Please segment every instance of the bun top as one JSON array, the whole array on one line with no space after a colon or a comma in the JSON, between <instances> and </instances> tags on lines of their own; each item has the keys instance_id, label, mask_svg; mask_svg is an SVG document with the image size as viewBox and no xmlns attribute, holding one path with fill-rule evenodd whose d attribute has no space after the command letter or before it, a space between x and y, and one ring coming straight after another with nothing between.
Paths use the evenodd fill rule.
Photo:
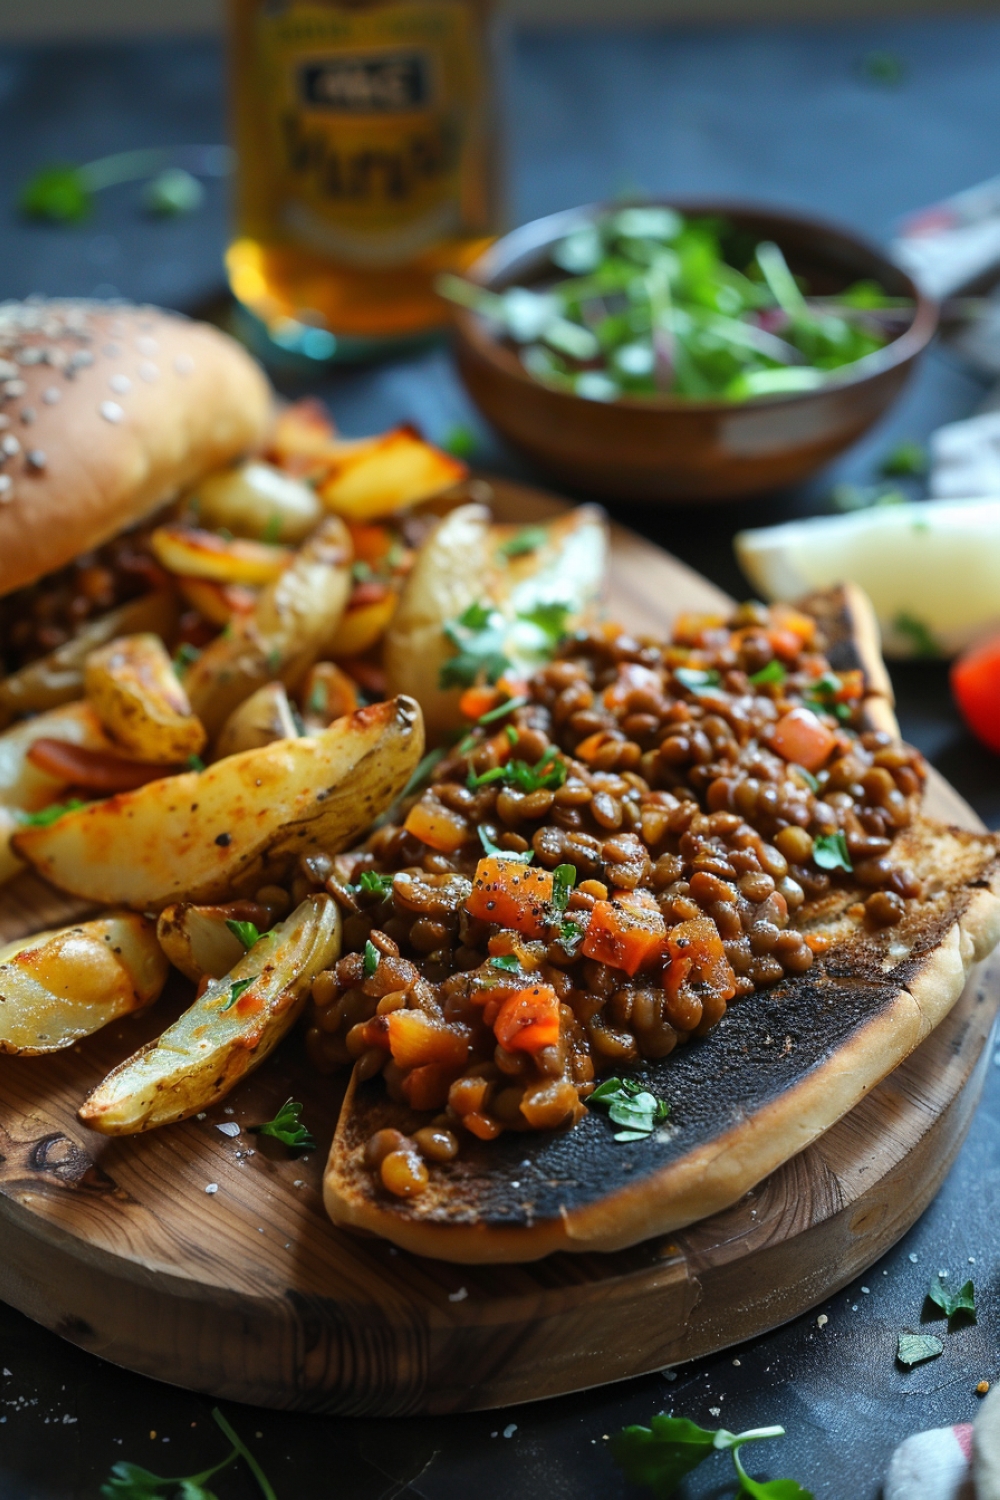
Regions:
<instances>
[{"instance_id":1,"label":"bun top","mask_svg":"<svg viewBox=\"0 0 1000 1500\"><path fill-rule=\"evenodd\" d=\"M271 393L263 372L235 341L212 327L155 308L68 300L0 304L0 595L29 583L106 541L203 476L261 445L271 418Z\"/></svg>"}]
</instances>

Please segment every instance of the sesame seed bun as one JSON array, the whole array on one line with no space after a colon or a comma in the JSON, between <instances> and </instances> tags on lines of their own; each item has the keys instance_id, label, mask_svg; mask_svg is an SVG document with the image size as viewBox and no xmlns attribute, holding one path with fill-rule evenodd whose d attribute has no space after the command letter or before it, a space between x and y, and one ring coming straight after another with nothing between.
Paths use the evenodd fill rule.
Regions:
<instances>
[{"instance_id":1,"label":"sesame seed bun","mask_svg":"<svg viewBox=\"0 0 1000 1500\"><path fill-rule=\"evenodd\" d=\"M0 595L30 583L113 537L199 478L261 445L271 416L271 391L261 370L237 343L216 329L152 307L63 301L0 304Z\"/></svg>"}]
</instances>

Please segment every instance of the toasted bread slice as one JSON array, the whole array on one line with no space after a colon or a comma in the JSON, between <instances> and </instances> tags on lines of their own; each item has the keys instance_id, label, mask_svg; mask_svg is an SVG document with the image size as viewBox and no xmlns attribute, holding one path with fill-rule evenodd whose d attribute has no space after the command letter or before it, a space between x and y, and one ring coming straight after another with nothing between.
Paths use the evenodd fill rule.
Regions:
<instances>
[{"instance_id":1,"label":"toasted bread slice","mask_svg":"<svg viewBox=\"0 0 1000 1500\"><path fill-rule=\"evenodd\" d=\"M593 1110L572 1131L505 1135L488 1145L465 1139L458 1159L432 1168L430 1188L411 1201L389 1198L363 1163L364 1144L374 1131L391 1126L409 1133L424 1121L387 1098L380 1080L348 1087L323 1185L326 1207L335 1222L374 1232L416 1253L458 1262L528 1261L557 1251L614 1251L723 1210L847 1113L928 1035L954 1005L972 968L1000 941L1000 838L919 819L897 839L896 851L923 881L924 893L896 927L874 932L857 926L847 908L869 893L842 887L800 915L800 923L829 937L831 946L809 971L734 1005L711 1035L637 1071L635 1076L672 1106L669 1123L640 1143L616 1144L607 1118ZM830 658L839 670L861 667L866 672L866 716L871 726L898 733L870 606L861 592L847 587L807 600L809 610L822 620Z\"/></svg>"}]
</instances>

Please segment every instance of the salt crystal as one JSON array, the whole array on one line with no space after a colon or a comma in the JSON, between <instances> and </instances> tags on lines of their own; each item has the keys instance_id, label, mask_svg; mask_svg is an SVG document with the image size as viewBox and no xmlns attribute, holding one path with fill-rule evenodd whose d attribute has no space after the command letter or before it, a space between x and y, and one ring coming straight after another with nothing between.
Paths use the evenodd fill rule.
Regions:
<instances>
[{"instance_id":1,"label":"salt crystal","mask_svg":"<svg viewBox=\"0 0 1000 1500\"><path fill-rule=\"evenodd\" d=\"M200 1121L207 1118L206 1112L200 1112L196 1115L196 1119Z\"/></svg>"},{"instance_id":2,"label":"salt crystal","mask_svg":"<svg viewBox=\"0 0 1000 1500\"><path fill-rule=\"evenodd\" d=\"M821 1329L827 1325L829 1321L828 1315L822 1314L817 1317L817 1326Z\"/></svg>"},{"instance_id":3,"label":"salt crystal","mask_svg":"<svg viewBox=\"0 0 1000 1500\"><path fill-rule=\"evenodd\" d=\"M915 1253L910 1253L908 1259L909 1257L910 1262L914 1264L918 1262L918 1255Z\"/></svg>"},{"instance_id":4,"label":"salt crystal","mask_svg":"<svg viewBox=\"0 0 1000 1500\"><path fill-rule=\"evenodd\" d=\"M710 1407L709 1410L710 1415L717 1418L721 1415L721 1407Z\"/></svg>"},{"instance_id":5,"label":"salt crystal","mask_svg":"<svg viewBox=\"0 0 1000 1500\"><path fill-rule=\"evenodd\" d=\"M866 1286L862 1286L860 1290L862 1293L867 1295L870 1294L870 1289Z\"/></svg>"},{"instance_id":6,"label":"salt crystal","mask_svg":"<svg viewBox=\"0 0 1000 1500\"><path fill-rule=\"evenodd\" d=\"M451 1302L460 1302L464 1300L468 1297L468 1293L467 1288L463 1286L453 1293L449 1294L447 1299Z\"/></svg>"},{"instance_id":7,"label":"salt crystal","mask_svg":"<svg viewBox=\"0 0 1000 1500\"><path fill-rule=\"evenodd\" d=\"M210 1195L218 1193L218 1183L208 1183L205 1188L205 1193Z\"/></svg>"},{"instance_id":8,"label":"salt crystal","mask_svg":"<svg viewBox=\"0 0 1000 1500\"><path fill-rule=\"evenodd\" d=\"M240 1135L240 1126L234 1121L228 1121L216 1124L216 1129L227 1137L234 1138Z\"/></svg>"},{"instance_id":9,"label":"salt crystal","mask_svg":"<svg viewBox=\"0 0 1000 1500\"><path fill-rule=\"evenodd\" d=\"M511 1438L517 1429L517 1423L511 1423L503 1429L503 1434L504 1438Z\"/></svg>"}]
</instances>

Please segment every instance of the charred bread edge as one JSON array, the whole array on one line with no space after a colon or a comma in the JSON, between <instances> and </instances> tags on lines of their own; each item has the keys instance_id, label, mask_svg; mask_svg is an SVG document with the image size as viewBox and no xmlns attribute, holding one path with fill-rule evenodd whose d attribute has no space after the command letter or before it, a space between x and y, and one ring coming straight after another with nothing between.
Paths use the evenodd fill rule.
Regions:
<instances>
[{"instance_id":1,"label":"charred bread edge","mask_svg":"<svg viewBox=\"0 0 1000 1500\"><path fill-rule=\"evenodd\" d=\"M324 1206L335 1224L373 1232L414 1253L460 1263L525 1262L559 1251L614 1251L678 1229L730 1206L770 1173L830 1128L921 1043L957 1002L973 965L987 956L1000 939L1000 855L980 878L989 880L989 887L971 889L968 905L891 1003L862 1027L831 1057L797 1084L731 1130L664 1169L586 1207L528 1227L421 1224L364 1200L341 1196L337 1183L338 1150L358 1085L352 1073L324 1175ZM864 591L849 582L821 595L838 606L865 675L864 715L870 727L898 736L891 684L880 654L880 637L874 611Z\"/></svg>"}]
</instances>

